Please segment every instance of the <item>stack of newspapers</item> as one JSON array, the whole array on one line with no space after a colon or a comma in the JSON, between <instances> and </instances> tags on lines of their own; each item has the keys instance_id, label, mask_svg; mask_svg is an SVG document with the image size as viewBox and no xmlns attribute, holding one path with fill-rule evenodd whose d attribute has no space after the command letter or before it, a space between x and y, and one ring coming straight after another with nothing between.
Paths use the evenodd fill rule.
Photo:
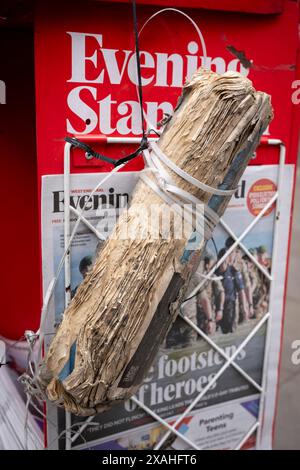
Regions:
<instances>
[{"instance_id":1,"label":"stack of newspapers","mask_svg":"<svg viewBox=\"0 0 300 470\"><path fill-rule=\"evenodd\" d=\"M32 415L31 411L26 409L26 401L18 380L18 373L6 364L5 343L0 340L0 356L2 365L0 368L0 450L31 450L43 448L43 436L41 419Z\"/></svg>"}]
</instances>

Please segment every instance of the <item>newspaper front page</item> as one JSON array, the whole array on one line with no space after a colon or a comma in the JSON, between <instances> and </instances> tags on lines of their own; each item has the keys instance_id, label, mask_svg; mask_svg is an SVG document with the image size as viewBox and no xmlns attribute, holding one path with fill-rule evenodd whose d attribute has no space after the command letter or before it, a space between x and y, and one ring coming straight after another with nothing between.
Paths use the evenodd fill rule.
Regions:
<instances>
[{"instance_id":1,"label":"newspaper front page","mask_svg":"<svg viewBox=\"0 0 300 470\"><path fill-rule=\"evenodd\" d=\"M204 279L205 283L197 294L183 306L183 313L200 329L229 357L234 355L245 339L267 312L271 312L271 340L266 371L268 378L263 410L266 423L263 432L264 448L270 448L272 423L274 417L282 316L282 303L287 256L289 216L291 208L291 193L283 190L281 203L283 208L279 240L280 257L276 260L272 259L275 210L273 206L241 241L251 256L247 255L241 246L235 248L209 280L207 276L216 263L230 247L234 240L232 235L239 237L277 190L278 165L248 167L223 218L232 233L220 223L206 246L196 273L190 282L189 293ZM235 363L251 377L250 381L234 367L228 366L218 378L214 379L227 359L195 331L179 316L161 346L158 354L136 397L158 415L172 424L213 379L212 385L181 422L178 429L200 449L234 449L257 420L261 396L255 384L262 385L266 334L266 323L261 327L253 337L236 355ZM96 416L72 443L72 447L80 449L152 449L167 430L131 400L128 400ZM105 201L118 215L130 198L138 177L138 173L125 172L114 175L86 205L88 195L105 174L84 174L71 176L71 204L80 211L86 203L85 218L107 236L116 220L115 215L107 218L104 225L98 204ZM43 176L42 199L43 255L43 283L45 292L55 273L64 250L64 200L62 175ZM71 246L71 290L72 297L103 244L82 222ZM48 347L64 312L64 277L62 272L51 302L46 324L46 347ZM48 447L64 449L66 422L64 411L48 403ZM285 187L292 187L294 166L286 164L284 179ZM168 443L169 448L188 449L187 443L175 435ZM86 419L72 416L72 436ZM274 298L270 298L270 271L275 278ZM244 444L244 448L255 448L255 434ZM71 230L77 218L72 216Z\"/></svg>"}]
</instances>

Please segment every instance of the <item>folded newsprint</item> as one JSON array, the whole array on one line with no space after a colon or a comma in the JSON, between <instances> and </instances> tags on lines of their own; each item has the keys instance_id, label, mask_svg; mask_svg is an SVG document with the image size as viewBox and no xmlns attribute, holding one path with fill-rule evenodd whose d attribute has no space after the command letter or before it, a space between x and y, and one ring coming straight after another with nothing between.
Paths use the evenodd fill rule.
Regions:
<instances>
[{"instance_id":1,"label":"folded newsprint","mask_svg":"<svg viewBox=\"0 0 300 470\"><path fill-rule=\"evenodd\" d=\"M191 201L200 200L205 206L204 215L206 223L201 237L197 226L195 231L194 212L189 219L182 214L186 228L178 238L175 230L170 230L167 237L161 225L153 237L153 224L145 224L145 219L154 207L162 220L169 204L157 189L155 173L149 171L147 179L141 179L135 189L129 209L121 215L113 231L65 312L61 323L40 369L40 382L50 400L75 414L90 415L103 411L115 402L126 399L136 391L154 359L160 345L178 314L178 307L185 297L188 281L199 262L201 251L217 220L212 214L222 215L230 199L230 190L234 190L257 146L261 136L272 118L272 111L269 95L254 90L251 81L237 73L230 72L220 75L200 69L185 86L177 107L171 119L165 127L156 149L156 158L160 154L159 172L172 179L172 188L180 194L188 194ZM74 352L75 359L69 374L62 373ZM189 182L176 171L178 167L191 177ZM204 188L203 184L218 190L212 192ZM175 217L170 227L175 228ZM195 179L201 182L200 186L194 183Z\"/></svg>"},{"instance_id":2,"label":"folded newsprint","mask_svg":"<svg viewBox=\"0 0 300 470\"><path fill-rule=\"evenodd\" d=\"M0 358L2 366L0 368L0 450L31 450L42 449L44 442L42 428L36 419L26 405L26 400L21 385L18 381L19 374L13 369L9 367L8 363L14 363L21 371L26 363L28 355L28 348L26 342L17 342L0 339ZM3 353L7 350L6 354Z\"/></svg>"}]
</instances>

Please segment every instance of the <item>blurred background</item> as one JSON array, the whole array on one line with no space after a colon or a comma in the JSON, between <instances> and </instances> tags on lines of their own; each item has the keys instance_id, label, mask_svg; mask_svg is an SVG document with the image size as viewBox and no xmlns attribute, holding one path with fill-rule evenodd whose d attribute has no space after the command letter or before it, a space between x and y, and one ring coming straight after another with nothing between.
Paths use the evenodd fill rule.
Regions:
<instances>
[{"instance_id":1,"label":"blurred background","mask_svg":"<svg viewBox=\"0 0 300 470\"><path fill-rule=\"evenodd\" d=\"M293 364L292 359L292 354L295 350L291 347L295 341L300 340L300 290L299 286L300 274L300 184L299 158L298 156L297 179L293 219L291 249L289 267L287 297L285 314L281 365L278 398L279 398L278 405L277 416L275 424L275 434L274 449L300 449L300 408L299 403L300 381L300 365Z\"/></svg>"}]
</instances>

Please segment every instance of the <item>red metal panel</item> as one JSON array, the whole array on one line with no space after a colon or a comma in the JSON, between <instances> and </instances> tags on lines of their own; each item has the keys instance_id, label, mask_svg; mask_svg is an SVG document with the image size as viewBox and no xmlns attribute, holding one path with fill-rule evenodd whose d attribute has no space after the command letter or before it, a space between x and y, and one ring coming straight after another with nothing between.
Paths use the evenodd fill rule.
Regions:
<instances>
[{"instance_id":1,"label":"red metal panel","mask_svg":"<svg viewBox=\"0 0 300 470\"><path fill-rule=\"evenodd\" d=\"M166 0L137 0L138 4L168 6L190 8L201 8L211 10L242 12L263 14L282 13L285 1L286 0L212 0L172 0L174 1ZM132 0L115 0L126 4Z\"/></svg>"},{"instance_id":2,"label":"red metal panel","mask_svg":"<svg viewBox=\"0 0 300 470\"><path fill-rule=\"evenodd\" d=\"M37 329L40 309L40 300L39 277L40 267L39 263L38 214L38 200L36 170L35 126L34 87L33 41L32 34L2 30L0 34L1 50L0 48L1 79L5 81L7 93L6 104L0 104L0 141L1 163L1 192L2 196L1 217L1 230L0 234L2 277L1 275L0 334L13 339L19 339L27 328Z\"/></svg>"},{"instance_id":3,"label":"red metal panel","mask_svg":"<svg viewBox=\"0 0 300 470\"><path fill-rule=\"evenodd\" d=\"M63 172L63 139L67 132L77 134L88 129L88 134L103 133L111 136L136 135L133 128L124 133L124 119L132 127L132 118L129 109L133 102L137 102L136 89L130 78L128 63L134 49L131 6L84 2L74 5L71 10L60 3L52 2L50 6L40 1L36 18L36 48L38 169L39 175ZM269 129L269 136L281 139L287 147L287 162L296 163L299 131L299 109L291 102L292 84L297 77L296 67L298 52L298 1L218 1L213 2L204 1L172 1L172 6L197 7L193 10L186 10L201 29L212 69L220 72L234 68L248 75L256 87L271 94L275 113L275 117ZM167 102L174 106L181 89L180 66L175 75L169 65L165 83L158 76L158 63L163 54L177 54L178 63L182 59L184 74L188 66L197 58L199 66L203 55L203 46L190 23L182 16L170 11L155 19L144 31L140 37L144 78L150 82L144 86L145 106ZM76 40L82 41L79 34L87 36L83 44L85 61L76 65L84 76L83 80L73 77L72 46ZM158 10L157 6L170 4L162 0L153 2L143 0L138 8L139 26ZM258 152L254 164L269 164L278 162L278 150L263 146ZM282 15L251 15L226 12L200 10L206 7L212 9L230 10L257 13L278 13L282 11ZM73 171L92 171L94 167L86 168L84 159L77 154ZM119 156L128 149L112 146L101 149L108 154ZM129 168L141 168L141 161L131 163ZM79 86L81 95L81 111L78 102ZM89 116L83 119L83 108ZM101 165L100 170L108 169L107 165Z\"/></svg>"},{"instance_id":4,"label":"red metal panel","mask_svg":"<svg viewBox=\"0 0 300 470\"><path fill-rule=\"evenodd\" d=\"M126 131L126 126L132 127L131 108L137 106L137 95L135 86L130 78L130 63L134 49L131 5L119 5L112 8L108 4L94 3L74 4L72 10L54 2L47 4L41 2L37 12L36 33L37 119L38 157L39 174L62 173L62 157L63 139L67 132L76 134L86 132L94 134L98 132L109 135L136 135L134 129ZM292 118L291 85L296 76L298 13L297 3L288 1L282 15L261 16L198 10L186 10L201 29L211 68L220 72L230 69L237 69L248 75L256 87L271 94L276 117L270 125L270 135L283 140L288 148L287 158L289 162L296 161L295 151L291 152L289 147ZM176 104L188 66L195 59L200 66L203 55L203 47L191 23L180 14L169 11L157 17L143 30L140 39L140 47L143 52L143 78L149 82L144 87L144 100L146 109ZM274 149L259 150L255 163L277 163L278 156ZM177 71L168 65L168 78L162 78L161 63L166 55L175 54L179 65ZM157 8L139 6L139 26L143 24ZM127 152L129 148L106 146L101 151L118 156ZM88 171L83 159L75 158L75 171ZM87 59L79 58L74 46L79 41ZM141 161L131 162L129 168L141 168ZM84 111L91 122L88 126L83 117ZM80 70L78 77L74 71L77 66ZM89 167L100 166L97 161ZM77 58L72 61L72 50ZM108 169L107 165L102 165L102 169Z\"/></svg>"}]
</instances>

